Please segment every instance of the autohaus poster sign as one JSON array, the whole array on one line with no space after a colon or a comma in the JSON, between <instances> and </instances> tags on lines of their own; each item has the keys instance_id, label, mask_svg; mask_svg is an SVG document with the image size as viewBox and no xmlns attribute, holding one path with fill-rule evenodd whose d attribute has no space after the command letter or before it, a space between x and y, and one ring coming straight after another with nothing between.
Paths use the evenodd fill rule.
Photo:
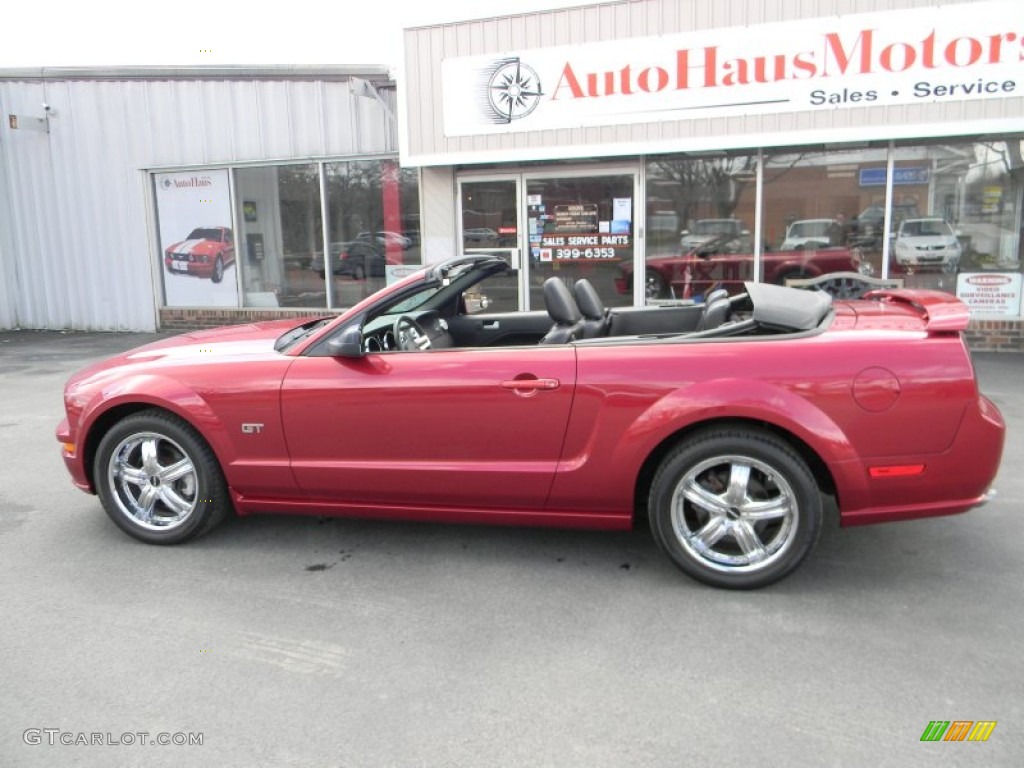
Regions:
<instances>
[{"instance_id":1,"label":"autohaus poster sign","mask_svg":"<svg viewBox=\"0 0 1024 768\"><path fill-rule=\"evenodd\" d=\"M1024 96L1024 1L985 2L842 16L558 47L530 49L498 55L453 58L442 61L445 135L453 136L715 117Z\"/></svg>"}]
</instances>

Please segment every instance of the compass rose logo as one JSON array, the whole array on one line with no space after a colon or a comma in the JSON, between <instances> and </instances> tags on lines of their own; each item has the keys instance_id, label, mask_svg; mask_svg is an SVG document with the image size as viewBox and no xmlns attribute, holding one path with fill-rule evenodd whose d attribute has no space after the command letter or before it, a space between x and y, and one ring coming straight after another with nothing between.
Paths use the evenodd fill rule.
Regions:
<instances>
[{"instance_id":1,"label":"compass rose logo","mask_svg":"<svg viewBox=\"0 0 1024 768\"><path fill-rule=\"evenodd\" d=\"M534 69L524 64L516 57L497 61L484 72L486 79L486 108L488 120L496 124L507 124L528 115L536 109L543 94L539 77Z\"/></svg>"}]
</instances>

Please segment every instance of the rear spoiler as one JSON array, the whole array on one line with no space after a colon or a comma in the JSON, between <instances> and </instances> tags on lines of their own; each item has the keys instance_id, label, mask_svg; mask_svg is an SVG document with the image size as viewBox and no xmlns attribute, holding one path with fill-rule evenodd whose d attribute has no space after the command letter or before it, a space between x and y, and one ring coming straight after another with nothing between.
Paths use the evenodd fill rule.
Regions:
<instances>
[{"instance_id":1,"label":"rear spoiler","mask_svg":"<svg viewBox=\"0 0 1024 768\"><path fill-rule=\"evenodd\" d=\"M923 315L925 322L925 329L929 332L960 332L967 328L970 318L970 311L967 305L950 293L932 290L916 289L885 289L871 291L863 295L863 299L894 303L906 304L911 306Z\"/></svg>"}]
</instances>

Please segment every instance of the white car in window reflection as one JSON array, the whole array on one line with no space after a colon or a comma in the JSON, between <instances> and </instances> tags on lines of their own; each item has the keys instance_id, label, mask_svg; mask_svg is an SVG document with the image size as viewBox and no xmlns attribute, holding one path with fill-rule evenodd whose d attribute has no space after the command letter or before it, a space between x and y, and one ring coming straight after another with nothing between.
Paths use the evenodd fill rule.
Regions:
<instances>
[{"instance_id":1,"label":"white car in window reflection","mask_svg":"<svg viewBox=\"0 0 1024 768\"><path fill-rule=\"evenodd\" d=\"M356 237L357 240L375 242L385 249L390 250L397 248L404 250L408 250L412 245L411 239L397 232L389 231L379 231L375 232L360 232Z\"/></svg>"},{"instance_id":2,"label":"white car in window reflection","mask_svg":"<svg viewBox=\"0 0 1024 768\"><path fill-rule=\"evenodd\" d=\"M894 252L897 264L905 268L926 267L936 267L950 273L958 271L962 251L960 243L951 227L944 219L938 218L905 219L900 225L894 240Z\"/></svg>"},{"instance_id":3,"label":"white car in window reflection","mask_svg":"<svg viewBox=\"0 0 1024 768\"><path fill-rule=\"evenodd\" d=\"M732 253L748 252L752 250L752 241L749 230L740 219L701 219L694 223L692 230L682 230L681 235L681 248L684 253L700 247L712 241L728 242Z\"/></svg>"},{"instance_id":4,"label":"white car in window reflection","mask_svg":"<svg viewBox=\"0 0 1024 768\"><path fill-rule=\"evenodd\" d=\"M794 221L787 230L786 236L779 250L795 250L810 248L826 247L830 245L830 228L837 223L835 219L811 219ZM845 244L838 241L837 245Z\"/></svg>"},{"instance_id":5,"label":"white car in window reflection","mask_svg":"<svg viewBox=\"0 0 1024 768\"><path fill-rule=\"evenodd\" d=\"M499 240L500 236L498 232L493 229L484 227L468 228L463 230L463 235L467 244L486 245L493 245Z\"/></svg>"}]
</instances>

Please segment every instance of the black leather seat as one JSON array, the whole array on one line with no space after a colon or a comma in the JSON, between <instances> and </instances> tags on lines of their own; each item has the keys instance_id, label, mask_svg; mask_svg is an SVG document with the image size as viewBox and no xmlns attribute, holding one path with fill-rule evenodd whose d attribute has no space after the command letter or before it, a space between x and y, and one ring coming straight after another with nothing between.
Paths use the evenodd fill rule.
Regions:
<instances>
[{"instance_id":1,"label":"black leather seat","mask_svg":"<svg viewBox=\"0 0 1024 768\"><path fill-rule=\"evenodd\" d=\"M707 330L717 328L723 324L726 320L730 311L731 303L728 298L718 298L707 304L696 329L698 331Z\"/></svg>"},{"instance_id":2,"label":"black leather seat","mask_svg":"<svg viewBox=\"0 0 1024 768\"><path fill-rule=\"evenodd\" d=\"M573 292L577 306L583 316L581 332L583 338L595 338L607 335L610 323L610 315L591 283L586 279L578 279L573 286Z\"/></svg>"},{"instance_id":3,"label":"black leather seat","mask_svg":"<svg viewBox=\"0 0 1024 768\"><path fill-rule=\"evenodd\" d=\"M543 285L543 293L547 311L554 324L547 334L540 340L539 344L560 344L575 340L581 337L582 329L582 316L570 291L563 280L557 277L552 277L547 279Z\"/></svg>"}]
</instances>

